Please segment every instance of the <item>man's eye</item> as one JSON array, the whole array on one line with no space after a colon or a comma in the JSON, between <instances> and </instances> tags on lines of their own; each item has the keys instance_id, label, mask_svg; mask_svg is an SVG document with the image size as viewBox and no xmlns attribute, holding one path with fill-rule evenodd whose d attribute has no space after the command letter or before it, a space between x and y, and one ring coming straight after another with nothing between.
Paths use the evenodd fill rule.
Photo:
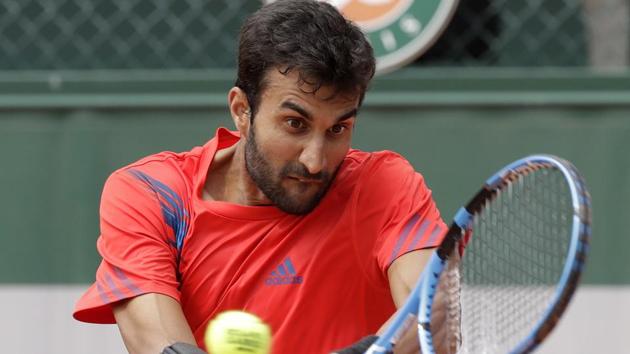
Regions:
<instances>
[{"instance_id":1,"label":"man's eye","mask_svg":"<svg viewBox=\"0 0 630 354\"><path fill-rule=\"evenodd\" d=\"M288 118L287 123L291 128L296 129L300 129L304 128L304 124L301 120L295 119L289 119Z\"/></svg>"},{"instance_id":2,"label":"man's eye","mask_svg":"<svg viewBox=\"0 0 630 354\"><path fill-rule=\"evenodd\" d=\"M345 131L346 127L347 126L341 125L335 125L329 129L334 134L341 134Z\"/></svg>"}]
</instances>

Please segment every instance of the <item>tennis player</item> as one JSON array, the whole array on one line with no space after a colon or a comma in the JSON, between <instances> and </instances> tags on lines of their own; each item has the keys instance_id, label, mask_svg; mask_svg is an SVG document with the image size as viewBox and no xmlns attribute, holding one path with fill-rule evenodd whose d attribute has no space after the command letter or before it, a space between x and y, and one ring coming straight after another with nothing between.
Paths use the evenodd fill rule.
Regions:
<instances>
[{"instance_id":1,"label":"tennis player","mask_svg":"<svg viewBox=\"0 0 630 354\"><path fill-rule=\"evenodd\" d=\"M259 315L273 331L273 354L362 353L406 297L421 272L433 246L438 245L446 229L423 178L403 157L388 151L368 153L350 148L358 112L375 67L372 49L361 32L330 5L317 1L278 1L264 6L247 19L240 32L237 84L228 93L229 110L237 130L218 129L215 136L204 145L183 153L161 152L115 171L105 183L100 208L100 235L97 246L102 258L94 283L76 304L74 317L82 322L117 323L128 351L135 354L181 353L203 353L203 333L208 322L223 310L240 309ZM397 353L418 352L417 341L411 333L397 345Z\"/></svg>"}]
</instances>

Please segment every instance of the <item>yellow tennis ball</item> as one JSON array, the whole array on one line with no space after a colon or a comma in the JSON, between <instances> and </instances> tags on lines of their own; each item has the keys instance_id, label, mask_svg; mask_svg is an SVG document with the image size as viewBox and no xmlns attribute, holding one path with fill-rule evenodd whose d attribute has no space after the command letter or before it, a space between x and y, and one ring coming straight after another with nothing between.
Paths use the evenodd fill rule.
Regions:
<instances>
[{"instance_id":1,"label":"yellow tennis ball","mask_svg":"<svg viewBox=\"0 0 630 354\"><path fill-rule=\"evenodd\" d=\"M243 311L227 311L220 314L211 321L207 327L204 338L206 348L212 354L269 354L271 346L271 333L270 329L261 319L254 315Z\"/></svg>"}]
</instances>

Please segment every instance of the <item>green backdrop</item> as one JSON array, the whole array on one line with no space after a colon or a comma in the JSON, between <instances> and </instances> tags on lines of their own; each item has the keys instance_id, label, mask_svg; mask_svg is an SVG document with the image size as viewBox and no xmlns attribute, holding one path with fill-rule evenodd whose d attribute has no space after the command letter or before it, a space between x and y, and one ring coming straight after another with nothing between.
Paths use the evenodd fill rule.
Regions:
<instances>
[{"instance_id":1,"label":"green backdrop","mask_svg":"<svg viewBox=\"0 0 630 354\"><path fill-rule=\"evenodd\" d=\"M98 231L98 200L104 180L113 170L148 154L164 150L182 151L205 142L218 126L231 126L225 104L226 91L231 85L233 73L205 71L192 73L137 73L132 76L114 72L13 75L0 75L0 190L4 202L0 204L0 283L91 283L99 258L94 247ZM594 211L593 241L585 281L592 284L630 284L630 264L625 255L630 246L626 225L630 217L630 157L630 81L627 75L610 75L579 72L550 72L539 75L523 72L423 71L410 69L376 80L360 114L353 146L368 150L392 149L403 154L423 173L446 220L473 193L490 174L512 160L534 153L551 153L570 159L584 174L592 195Z\"/></svg>"}]
</instances>

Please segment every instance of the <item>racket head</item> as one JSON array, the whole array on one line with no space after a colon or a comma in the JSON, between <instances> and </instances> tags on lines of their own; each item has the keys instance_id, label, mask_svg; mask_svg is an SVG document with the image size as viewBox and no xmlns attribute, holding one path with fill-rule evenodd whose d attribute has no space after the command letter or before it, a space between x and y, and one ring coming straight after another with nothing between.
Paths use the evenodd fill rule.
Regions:
<instances>
[{"instance_id":1,"label":"racket head","mask_svg":"<svg viewBox=\"0 0 630 354\"><path fill-rule=\"evenodd\" d=\"M446 337L441 338L442 346L449 353L528 353L538 346L549 334L561 317L577 287L586 258L591 230L591 215L590 198L583 179L573 165L566 161L552 155L534 155L513 162L488 179L481 190L457 213L442 243L431 260L422 281L418 312L419 334L423 354L436 353L436 345L431 324L434 319L434 302L441 297L447 296L448 329ZM536 294L535 305L522 294ZM507 227L501 222L508 219L513 226ZM530 313L524 313L528 306L532 307ZM505 327L514 327L509 334ZM439 295L449 288L447 295ZM517 198L520 204L512 205ZM477 300L491 298L485 302ZM516 278L511 272L518 272ZM538 287L537 282L545 285Z\"/></svg>"}]
</instances>

